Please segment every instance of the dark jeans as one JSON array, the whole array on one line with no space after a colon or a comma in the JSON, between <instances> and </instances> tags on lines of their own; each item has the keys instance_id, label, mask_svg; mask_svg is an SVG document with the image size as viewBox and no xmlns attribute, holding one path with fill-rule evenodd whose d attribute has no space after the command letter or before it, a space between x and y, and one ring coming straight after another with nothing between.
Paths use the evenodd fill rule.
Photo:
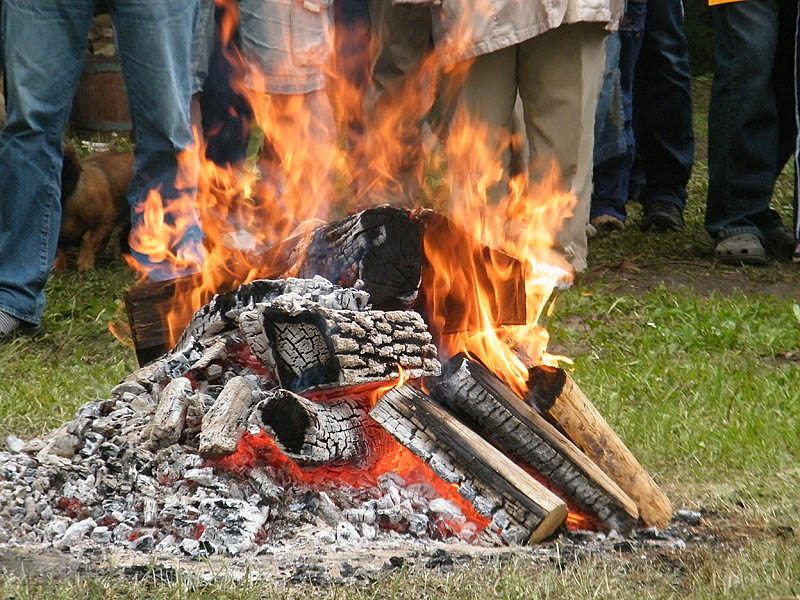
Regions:
<instances>
[{"instance_id":1,"label":"dark jeans","mask_svg":"<svg viewBox=\"0 0 800 600\"><path fill-rule=\"evenodd\" d=\"M634 113L634 128L637 144L637 155L634 169L636 182L643 187L640 198L644 207L655 201L665 200L675 203L682 211L686 204L686 186L689 179L694 158L694 136L692 122L691 80L689 70L688 43L683 28L683 6L681 0L648 0L645 30L635 74Z\"/></svg>"},{"instance_id":2,"label":"dark jeans","mask_svg":"<svg viewBox=\"0 0 800 600\"><path fill-rule=\"evenodd\" d=\"M596 126L595 161L593 176L593 189L590 219L606 213L623 221L627 218L626 207L630 176L635 154L635 140L633 128L633 92L635 68L641 45L647 7L646 3L628 1L619 31L611 35L605 42L607 57L603 89L598 104L597 118L603 121ZM613 93L613 85L606 85L609 80L613 82L615 78L613 71L617 72L619 84L619 96L617 102L607 96ZM602 107L606 107L604 119L600 113ZM621 135L622 148L616 139Z\"/></svg>"},{"instance_id":3,"label":"dark jeans","mask_svg":"<svg viewBox=\"0 0 800 600\"><path fill-rule=\"evenodd\" d=\"M794 104L792 78L794 31L797 6L782 0L760 0L719 5L712 8L715 39L714 63L715 67L709 110L709 186L705 222L706 231L715 238L723 238L742 233L753 233L763 238L768 231L780 225L780 218L769 206L775 180L795 147Z\"/></svg>"}]
</instances>

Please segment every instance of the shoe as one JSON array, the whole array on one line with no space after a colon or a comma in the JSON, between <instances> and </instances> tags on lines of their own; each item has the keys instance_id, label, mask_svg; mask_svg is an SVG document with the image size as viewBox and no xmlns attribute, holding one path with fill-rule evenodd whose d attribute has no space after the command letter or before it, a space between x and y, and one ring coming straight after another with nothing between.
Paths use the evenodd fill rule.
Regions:
<instances>
[{"instance_id":1,"label":"shoe","mask_svg":"<svg viewBox=\"0 0 800 600\"><path fill-rule=\"evenodd\" d=\"M643 231L647 231L651 228L658 232L675 231L683 229L684 223L682 212L680 208L675 204L666 200L657 200L643 206L644 212L644 217L641 227Z\"/></svg>"},{"instance_id":2,"label":"shoe","mask_svg":"<svg viewBox=\"0 0 800 600\"><path fill-rule=\"evenodd\" d=\"M618 218L608 214L602 214L590 220L590 224L596 229L598 233L602 232L621 231L625 229L624 222Z\"/></svg>"},{"instance_id":3,"label":"shoe","mask_svg":"<svg viewBox=\"0 0 800 600\"><path fill-rule=\"evenodd\" d=\"M787 258L792 256L798 241L791 232L788 231L782 224L766 232L766 250L771 254L780 258Z\"/></svg>"},{"instance_id":4,"label":"shoe","mask_svg":"<svg viewBox=\"0 0 800 600\"><path fill-rule=\"evenodd\" d=\"M28 336L37 337L42 333L43 329L40 325L33 325L17 319L0 310L0 344L10 341L18 336Z\"/></svg>"},{"instance_id":5,"label":"shoe","mask_svg":"<svg viewBox=\"0 0 800 600\"><path fill-rule=\"evenodd\" d=\"M798 244L794 250L792 257L793 262L798 263L800 264L800 243L798 243Z\"/></svg>"},{"instance_id":6,"label":"shoe","mask_svg":"<svg viewBox=\"0 0 800 600\"><path fill-rule=\"evenodd\" d=\"M761 241L757 235L749 233L744 233L731 236L720 240L715 247L715 255L720 262L727 264L767 265L766 251Z\"/></svg>"}]
</instances>

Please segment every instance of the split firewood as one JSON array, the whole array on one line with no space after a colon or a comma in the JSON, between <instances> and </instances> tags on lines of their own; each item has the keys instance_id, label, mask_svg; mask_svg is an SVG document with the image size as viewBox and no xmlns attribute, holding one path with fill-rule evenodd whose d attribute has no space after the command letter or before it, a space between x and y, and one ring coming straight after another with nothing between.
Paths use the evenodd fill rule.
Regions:
<instances>
[{"instance_id":1,"label":"split firewood","mask_svg":"<svg viewBox=\"0 0 800 600\"><path fill-rule=\"evenodd\" d=\"M530 370L528 398L537 408L555 421L579 448L610 477L614 480L637 505L641 519L648 526L666 527L671 518L671 502L573 380L564 370L547 367L535 367Z\"/></svg>"},{"instance_id":2,"label":"split firewood","mask_svg":"<svg viewBox=\"0 0 800 600\"><path fill-rule=\"evenodd\" d=\"M435 474L446 482L457 486L459 494L473 505L477 513L492 519L478 537L478 542L487 545L538 542L550 536L566 519L567 507L562 501L507 457L425 394L406 384L384 394L370 412L370 416L407 448L431 467Z\"/></svg>"},{"instance_id":3,"label":"split firewood","mask_svg":"<svg viewBox=\"0 0 800 600\"><path fill-rule=\"evenodd\" d=\"M510 387L482 365L459 353L444 365L442 376L428 381L432 396L475 425L480 433L520 464L530 468L551 485L556 494L566 498L582 514L592 517L608 528L627 535L637 523L638 513L635 503L592 461L512 391Z\"/></svg>"},{"instance_id":4,"label":"split firewood","mask_svg":"<svg viewBox=\"0 0 800 600\"><path fill-rule=\"evenodd\" d=\"M200 455L207 458L219 458L230 455L236 451L241 437L246 427L246 423L254 400L253 393L253 388L246 378L237 375L227 382L217 398L202 419L198 450Z\"/></svg>"},{"instance_id":5,"label":"split firewood","mask_svg":"<svg viewBox=\"0 0 800 600\"><path fill-rule=\"evenodd\" d=\"M348 463L362 463L369 458L369 441L374 435L369 432L380 428L369 418L362 402L347 398L317 402L304 398L284 389L276 389L268 392L264 400L258 403L251 414L250 423L274 437L277 445L286 455L300 465L307 466L332 465Z\"/></svg>"},{"instance_id":6,"label":"split firewood","mask_svg":"<svg viewBox=\"0 0 800 600\"><path fill-rule=\"evenodd\" d=\"M179 377L169 382L161 391L156 409L149 428L146 429L150 443L156 446L167 446L178 442L183 432L189 405L189 397L192 392L191 382L187 378Z\"/></svg>"}]
</instances>

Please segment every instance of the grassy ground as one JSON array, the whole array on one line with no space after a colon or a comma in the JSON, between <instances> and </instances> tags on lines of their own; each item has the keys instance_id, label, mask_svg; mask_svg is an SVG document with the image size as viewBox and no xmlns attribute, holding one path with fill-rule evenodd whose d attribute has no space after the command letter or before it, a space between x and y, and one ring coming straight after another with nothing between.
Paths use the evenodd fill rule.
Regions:
<instances>
[{"instance_id":1,"label":"grassy ground","mask_svg":"<svg viewBox=\"0 0 800 600\"><path fill-rule=\"evenodd\" d=\"M699 158L691 183L686 230L678 234L643 234L637 229L638 207L634 205L628 230L592 240L589 272L558 298L554 315L547 324L556 350L575 358L573 376L678 507L703 511L703 544L691 544L684 550L541 563L523 552L504 560L461 566L451 574L417 570L392 572L379 582L322 589L276 582L245 584L224 580L207 584L179 571L171 577L134 579L117 572L66 572L55 578L17 574L0 579L0 599L123 598L247 600L258 598L495 598L800 598L800 380L800 267L776 261L763 268L722 266L713 261L712 245L701 227L707 176L704 158L704 105L709 81L701 80L696 84ZM109 254L96 271L86 274L70 272L53 276L48 284L47 333L38 341L20 340L0 347L0 438L11 433L24 437L39 434L71 417L78 406L106 392L136 366L132 350L111 334L108 323L125 326L121 292L134 281L120 259ZM791 178L787 172L777 185L775 205L787 218L791 210Z\"/></svg>"}]
</instances>

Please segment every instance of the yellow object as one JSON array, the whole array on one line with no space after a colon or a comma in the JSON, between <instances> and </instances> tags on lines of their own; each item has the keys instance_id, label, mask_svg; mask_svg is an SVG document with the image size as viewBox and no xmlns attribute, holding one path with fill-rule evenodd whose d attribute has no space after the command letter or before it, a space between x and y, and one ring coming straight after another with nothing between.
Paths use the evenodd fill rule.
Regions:
<instances>
[{"instance_id":1,"label":"yellow object","mask_svg":"<svg viewBox=\"0 0 800 600\"><path fill-rule=\"evenodd\" d=\"M709 6L713 6L718 5L742 1L747 1L745 0L709 0L708 3Z\"/></svg>"}]
</instances>

